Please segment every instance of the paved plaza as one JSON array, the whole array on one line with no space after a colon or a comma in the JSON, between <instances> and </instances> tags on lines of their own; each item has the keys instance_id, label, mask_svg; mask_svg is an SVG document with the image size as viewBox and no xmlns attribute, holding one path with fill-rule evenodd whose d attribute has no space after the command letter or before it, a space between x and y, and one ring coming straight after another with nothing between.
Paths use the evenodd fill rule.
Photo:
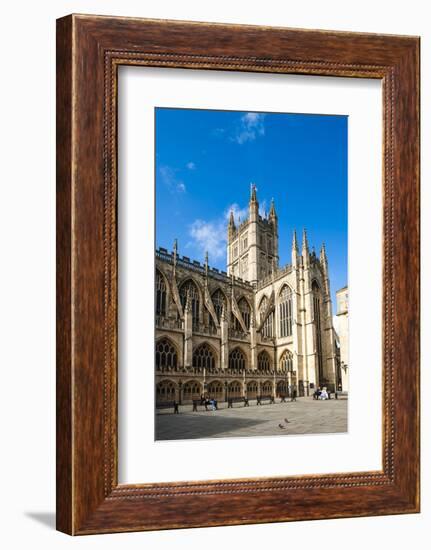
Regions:
<instances>
[{"instance_id":1,"label":"paved plaza","mask_svg":"<svg viewBox=\"0 0 431 550\"><path fill-rule=\"evenodd\" d=\"M198 412L192 412L192 405L186 405L180 406L180 414L174 414L170 411L157 411L156 418L156 440L163 440L213 438L263 436L303 434L338 433L347 432L347 399L319 401L315 400L311 397L298 398L296 402L276 403L257 406L255 401L250 401L250 407L245 407L241 404L234 404L233 408L227 409L227 403L220 403L217 411L206 411L200 406Z\"/></svg>"}]
</instances>

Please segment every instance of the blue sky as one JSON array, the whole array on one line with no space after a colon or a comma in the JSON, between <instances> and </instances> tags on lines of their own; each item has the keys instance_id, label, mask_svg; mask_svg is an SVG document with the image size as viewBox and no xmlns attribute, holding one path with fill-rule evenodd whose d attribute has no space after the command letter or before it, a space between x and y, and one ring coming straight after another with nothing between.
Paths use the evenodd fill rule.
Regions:
<instances>
[{"instance_id":1,"label":"blue sky","mask_svg":"<svg viewBox=\"0 0 431 550\"><path fill-rule=\"evenodd\" d=\"M347 284L347 116L339 116L157 108L155 112L156 123L156 245L172 250L173 239L178 238L179 253L202 262L208 249L210 266L226 270L226 226L230 208L234 209L236 219L246 217L251 183L255 183L261 211L269 211L270 201L274 198L279 224L279 253L281 266L290 263L292 233L296 228L300 241L303 227L307 229L309 244L319 253L322 242L325 242L328 257L333 301L335 313L335 291Z\"/></svg>"}]
</instances>

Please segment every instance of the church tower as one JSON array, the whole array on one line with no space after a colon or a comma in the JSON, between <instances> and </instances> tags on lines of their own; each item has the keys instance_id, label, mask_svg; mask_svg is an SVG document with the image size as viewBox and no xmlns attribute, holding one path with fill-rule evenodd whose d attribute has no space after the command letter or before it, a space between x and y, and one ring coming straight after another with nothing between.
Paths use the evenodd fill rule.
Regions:
<instances>
[{"instance_id":1,"label":"church tower","mask_svg":"<svg viewBox=\"0 0 431 550\"><path fill-rule=\"evenodd\" d=\"M259 207L256 186L252 183L249 204L249 216L247 220L238 222L237 227L231 211L228 227L227 256L227 263L228 275L232 274L254 284L261 280L278 268L279 257L278 252L278 220L275 208L274 201L272 201L269 216L259 214Z\"/></svg>"}]
</instances>

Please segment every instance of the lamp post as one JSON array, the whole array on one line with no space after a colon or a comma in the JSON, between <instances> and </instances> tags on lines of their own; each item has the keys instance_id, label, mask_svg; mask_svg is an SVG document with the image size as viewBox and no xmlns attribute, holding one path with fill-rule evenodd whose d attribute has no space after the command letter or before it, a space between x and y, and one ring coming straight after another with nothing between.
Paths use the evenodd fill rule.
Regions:
<instances>
[{"instance_id":1,"label":"lamp post","mask_svg":"<svg viewBox=\"0 0 431 550\"><path fill-rule=\"evenodd\" d=\"M341 362L341 367L344 372L345 379L347 376L348 365L343 362ZM342 390L344 389L343 387L342 380L341 381Z\"/></svg>"},{"instance_id":2,"label":"lamp post","mask_svg":"<svg viewBox=\"0 0 431 550\"><path fill-rule=\"evenodd\" d=\"M206 394L207 385L206 380L206 368L204 365L203 370L203 391L204 397Z\"/></svg>"},{"instance_id":3,"label":"lamp post","mask_svg":"<svg viewBox=\"0 0 431 550\"><path fill-rule=\"evenodd\" d=\"M182 403L182 380L180 379L178 383L179 391L179 405L183 404Z\"/></svg>"}]
</instances>

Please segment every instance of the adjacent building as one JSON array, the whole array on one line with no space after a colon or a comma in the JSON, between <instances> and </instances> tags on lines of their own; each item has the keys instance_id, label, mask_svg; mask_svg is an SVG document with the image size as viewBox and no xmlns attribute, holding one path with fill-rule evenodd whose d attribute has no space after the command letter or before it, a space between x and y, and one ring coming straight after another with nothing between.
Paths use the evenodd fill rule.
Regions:
<instances>
[{"instance_id":1,"label":"adjacent building","mask_svg":"<svg viewBox=\"0 0 431 550\"><path fill-rule=\"evenodd\" d=\"M348 288L347 286L336 291L337 309L337 328L339 347L339 378L338 389L345 391L349 391L349 378L348 374L349 364L349 355L348 320Z\"/></svg>"}]
</instances>

